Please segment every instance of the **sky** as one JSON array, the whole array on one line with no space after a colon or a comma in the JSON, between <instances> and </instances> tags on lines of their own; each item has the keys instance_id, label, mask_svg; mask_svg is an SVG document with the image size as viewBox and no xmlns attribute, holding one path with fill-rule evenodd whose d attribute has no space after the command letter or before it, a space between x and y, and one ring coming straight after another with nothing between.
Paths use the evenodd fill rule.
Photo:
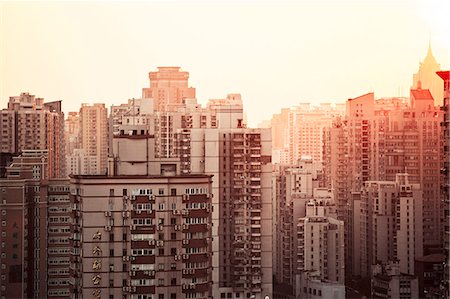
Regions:
<instances>
[{"instance_id":1,"label":"sky","mask_svg":"<svg viewBox=\"0 0 450 299\"><path fill-rule=\"evenodd\" d=\"M448 20L450 1L360 1L356 2L322 1L309 2L305 1L275 2L262 1L202 2L143 2L0 2L0 108L5 108L9 97L26 91L48 101L63 100L63 111L78 111L81 103L104 103L108 106L124 103L129 99L141 97L142 88L149 86L148 73L160 66L179 66L190 73L190 85L196 88L198 102L203 104L212 98L223 98L230 93L241 93L249 124L254 126L278 112L281 108L294 106L300 103L341 102L369 92L375 92L375 97L408 96L413 74L426 55L430 39L433 52L442 69L448 69L450 60L450 24Z\"/></svg>"}]
</instances>

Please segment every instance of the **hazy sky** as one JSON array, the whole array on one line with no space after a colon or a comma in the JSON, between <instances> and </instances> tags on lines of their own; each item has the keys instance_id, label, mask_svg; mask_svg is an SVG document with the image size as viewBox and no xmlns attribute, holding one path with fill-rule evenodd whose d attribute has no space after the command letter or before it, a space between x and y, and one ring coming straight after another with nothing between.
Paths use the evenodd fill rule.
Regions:
<instances>
[{"instance_id":1,"label":"hazy sky","mask_svg":"<svg viewBox=\"0 0 450 299\"><path fill-rule=\"evenodd\" d=\"M252 1L224 3L214 2L184 2L62 2L0 2L0 108L5 108L8 97L26 91L49 100L63 100L63 111L78 111L81 103L106 102L107 106L126 102L128 98L140 97L142 88L148 86L148 71L154 71L159 66L181 66L183 70L190 72L190 85L196 88L198 101L203 104L210 98L223 98L228 93L242 93L250 125L269 118L283 107L289 107L302 102L341 102L373 90L376 96L408 96L413 74L426 54L430 35L434 55L443 68L448 68L450 59L450 24L448 20L450 1L306 2L302 1L281 3Z\"/></svg>"}]
</instances>

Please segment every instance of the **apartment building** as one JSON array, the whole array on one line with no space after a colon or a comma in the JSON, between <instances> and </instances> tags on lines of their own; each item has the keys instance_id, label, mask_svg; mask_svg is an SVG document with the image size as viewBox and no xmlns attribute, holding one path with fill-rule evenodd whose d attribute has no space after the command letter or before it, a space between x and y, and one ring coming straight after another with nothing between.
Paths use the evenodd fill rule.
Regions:
<instances>
[{"instance_id":1,"label":"apartment building","mask_svg":"<svg viewBox=\"0 0 450 299\"><path fill-rule=\"evenodd\" d=\"M75 149L79 149L80 147L80 120L79 113L77 112L69 112L66 120L65 121L65 132L66 150L66 154L68 155L72 154L73 150Z\"/></svg>"},{"instance_id":2,"label":"apartment building","mask_svg":"<svg viewBox=\"0 0 450 299\"><path fill-rule=\"evenodd\" d=\"M1 239L0 274L1 283L0 296L4 298L69 298L69 257L71 249L69 243L71 219L69 208L69 185L67 180L50 178L47 171L48 159L47 150L24 150L20 157L14 157L12 164L6 168L6 177L0 180Z\"/></svg>"},{"instance_id":3,"label":"apartment building","mask_svg":"<svg viewBox=\"0 0 450 299\"><path fill-rule=\"evenodd\" d=\"M342 221L336 219L336 207L331 199L325 198L322 199L318 198L309 201L306 206L306 216L299 219L297 223L298 246L297 261L298 259L297 271L298 275L305 271L317 271L322 279L344 284L345 278L344 239L344 225Z\"/></svg>"},{"instance_id":4,"label":"apartment building","mask_svg":"<svg viewBox=\"0 0 450 299\"><path fill-rule=\"evenodd\" d=\"M0 111L0 122L2 126L0 130L0 140L1 138L0 151L3 153L9 153L17 155L26 150L48 150L48 161L47 170L51 178L60 178L65 176L65 154L64 131L64 115L61 109L61 101L50 102L44 103L44 99L38 98L28 93L22 93L18 96L10 97L7 108Z\"/></svg>"},{"instance_id":5,"label":"apartment building","mask_svg":"<svg viewBox=\"0 0 450 299\"><path fill-rule=\"evenodd\" d=\"M297 165L292 167L276 165L273 174L273 188L275 203L273 218L273 270L276 283L290 285L293 291L295 284L295 276L297 272L297 231L296 224L298 219L306 216L306 203L310 200L317 197L332 197L328 190L318 189L319 185L318 174L320 172L316 163L309 157L304 157L299 160Z\"/></svg>"},{"instance_id":6,"label":"apartment building","mask_svg":"<svg viewBox=\"0 0 450 299\"><path fill-rule=\"evenodd\" d=\"M158 111L168 111L184 105L185 99L196 99L195 88L189 87L188 82L189 76L189 72L181 71L181 67L158 67L158 71L149 73L150 86L142 89L142 98L150 98L154 100L155 110Z\"/></svg>"},{"instance_id":7,"label":"apartment building","mask_svg":"<svg viewBox=\"0 0 450 299\"><path fill-rule=\"evenodd\" d=\"M450 157L449 151L450 143L450 113L449 109L450 95L450 71L442 71L436 73L444 82L444 92L443 105L440 107L444 114L441 124L442 138L443 154L442 163L442 174L441 185L442 211L443 213L441 230L442 232L442 241L444 245L444 255L446 258L445 262L444 277L445 287L447 296L450 296L450 268L448 258L449 254L450 238L450 181L449 177Z\"/></svg>"},{"instance_id":8,"label":"apartment building","mask_svg":"<svg viewBox=\"0 0 450 299\"><path fill-rule=\"evenodd\" d=\"M361 253L360 259L361 275L366 276L371 275L374 265L379 264L386 265L394 261L398 261L399 270L403 273L414 275L414 259L423 255L423 226L422 221L423 213L422 209L423 203L422 192L419 185L409 183L409 174L397 174L397 181L367 181L362 189L360 209L361 213L360 234L360 247L355 246L354 250Z\"/></svg>"},{"instance_id":9,"label":"apartment building","mask_svg":"<svg viewBox=\"0 0 450 299\"><path fill-rule=\"evenodd\" d=\"M373 94L368 94L347 101L347 110L346 117L342 119L336 119L330 129L325 131L325 146L324 151L328 165L325 172L325 183L334 189L336 201L340 209L339 216L346 224L347 263L357 276L359 266L354 264L359 253L353 251L359 239L353 234L360 228L355 221L360 222L354 213L358 213L358 207L353 204L359 202L358 197L364 182L371 180L390 181L395 181L398 173L408 173L410 184L420 184L424 201L422 213L424 241L424 250L431 252L440 248L440 202L439 198L440 172L439 168L441 155L439 123L442 119L442 113L433 103L433 98L428 90L417 89L411 91L410 99L396 98L388 98L376 100Z\"/></svg>"},{"instance_id":10,"label":"apartment building","mask_svg":"<svg viewBox=\"0 0 450 299\"><path fill-rule=\"evenodd\" d=\"M322 149L323 141L323 130L331 125L332 119L335 117L344 115L345 111L345 105L339 104L322 103L317 106L313 106L308 103L302 103L297 106L287 109L282 109L279 114L274 114L271 120L272 135L274 142L273 148L274 156L280 156L280 159L276 161L283 164L295 165L302 156L310 156L315 161L319 163L323 163L323 153ZM288 157L287 162L284 156L284 152L287 152Z\"/></svg>"},{"instance_id":11,"label":"apartment building","mask_svg":"<svg viewBox=\"0 0 450 299\"><path fill-rule=\"evenodd\" d=\"M206 175L170 176L166 175L90 176L79 175L71 178L71 200L74 210L73 215L75 224L72 228L74 253L71 257L72 281L71 289L76 298L207 298L211 298L211 224L211 176Z\"/></svg>"},{"instance_id":12,"label":"apartment building","mask_svg":"<svg viewBox=\"0 0 450 299\"><path fill-rule=\"evenodd\" d=\"M104 104L95 104L91 105L87 104L82 104L79 114L80 124L80 148L84 150L84 154L92 158L86 160L88 164L81 167L88 170L85 174L105 174L107 171L108 145L108 131L107 110Z\"/></svg>"},{"instance_id":13,"label":"apartment building","mask_svg":"<svg viewBox=\"0 0 450 299\"><path fill-rule=\"evenodd\" d=\"M152 173L154 165L165 164L158 171L175 174L206 174L213 175L212 182L212 258L213 274L212 297L217 298L261 298L272 295L272 241L271 154L271 138L270 129L253 129L245 127L242 100L239 94L229 94L226 98L210 100L205 108L196 103L194 89L187 87L187 74L183 75L185 79L173 79L180 75L178 68L159 68L159 74L150 77L151 89L145 89L139 113L122 116L121 127L112 140L115 153L110 159L111 170L116 174L130 175L134 172L142 175ZM147 111L142 109L142 102L152 103ZM136 142L131 149L127 145L127 139L132 139ZM184 96L175 101L176 90ZM120 160L116 154L120 152ZM171 77L170 72L176 74Z\"/></svg>"}]
</instances>

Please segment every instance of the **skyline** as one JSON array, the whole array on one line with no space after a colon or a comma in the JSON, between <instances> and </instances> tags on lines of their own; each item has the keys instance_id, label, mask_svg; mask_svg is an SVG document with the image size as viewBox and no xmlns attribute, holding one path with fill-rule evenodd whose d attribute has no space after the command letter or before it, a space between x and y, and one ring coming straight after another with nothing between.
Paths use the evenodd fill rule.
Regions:
<instances>
[{"instance_id":1,"label":"skyline","mask_svg":"<svg viewBox=\"0 0 450 299\"><path fill-rule=\"evenodd\" d=\"M286 107L294 106L300 103L339 102L373 91L377 97L408 96L414 74L425 57L430 39L434 55L443 70L449 67L449 29L440 28L438 7L448 5L444 2L435 1L430 3L405 1L394 3L377 2L349 3L321 3L298 2L277 4L264 2L226 3L173 3L143 2L127 4L121 2L71 3L1 3L1 33L4 40L1 50L0 103L3 108L10 97L29 92L50 101L63 100L63 112L78 111L81 103L106 103L107 107L124 103L131 98L140 98L142 88L148 86L148 73L160 66L179 66L190 73L190 85L196 88L198 103L205 104L208 99L225 97L229 93L241 93L250 126L254 126Z\"/></svg>"}]
</instances>

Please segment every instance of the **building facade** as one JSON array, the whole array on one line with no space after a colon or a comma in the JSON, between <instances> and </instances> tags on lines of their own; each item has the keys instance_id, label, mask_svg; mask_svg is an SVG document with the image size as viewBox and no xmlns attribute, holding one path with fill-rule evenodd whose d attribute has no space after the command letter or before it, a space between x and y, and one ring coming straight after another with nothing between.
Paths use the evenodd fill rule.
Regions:
<instances>
[{"instance_id":1,"label":"building facade","mask_svg":"<svg viewBox=\"0 0 450 299\"><path fill-rule=\"evenodd\" d=\"M90 105L86 104L82 104L79 114L80 124L80 148L84 150L84 155L91 157L82 161L88 164L80 167L88 171L82 174L106 174L107 170L108 148L108 131L107 110L104 104L96 104Z\"/></svg>"},{"instance_id":2,"label":"building facade","mask_svg":"<svg viewBox=\"0 0 450 299\"><path fill-rule=\"evenodd\" d=\"M61 101L50 102L44 103L44 99L36 97L27 93L21 93L21 96L10 97L7 108L0 111L0 122L2 125L0 132L1 146L0 151L3 153L10 153L17 156L22 152L26 150L47 150L48 154L48 162L47 170L51 178L61 178L65 176L65 154L64 131L64 115L61 109Z\"/></svg>"},{"instance_id":3,"label":"building facade","mask_svg":"<svg viewBox=\"0 0 450 299\"><path fill-rule=\"evenodd\" d=\"M69 243L71 219L70 215L69 192L69 185L67 180L49 178L47 171L48 158L47 151L34 150L30 151L25 151L18 157L14 157L12 164L7 167L6 177L0 180L1 240L0 273L1 284L0 295L4 298L70 298L69 281L69 261L71 249Z\"/></svg>"}]
</instances>

